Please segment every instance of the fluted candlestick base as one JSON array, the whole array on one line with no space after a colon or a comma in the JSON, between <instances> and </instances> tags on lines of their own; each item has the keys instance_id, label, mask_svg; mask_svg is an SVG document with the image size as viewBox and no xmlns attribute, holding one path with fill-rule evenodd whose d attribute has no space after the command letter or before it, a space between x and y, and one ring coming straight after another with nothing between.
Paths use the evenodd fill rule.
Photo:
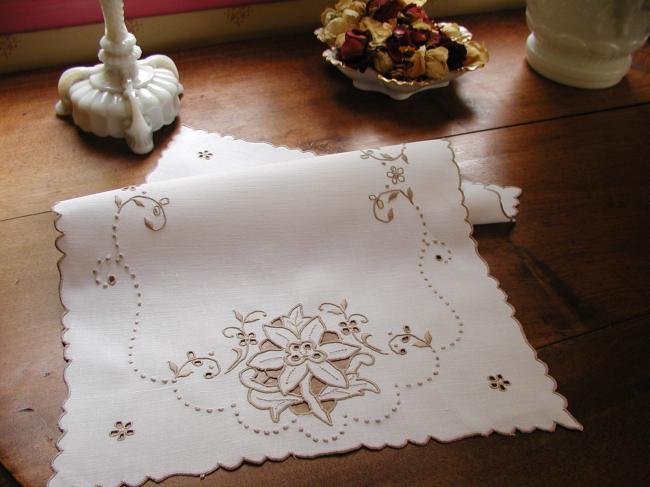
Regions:
<instances>
[{"instance_id":1,"label":"fluted candlestick base","mask_svg":"<svg viewBox=\"0 0 650 487\"><path fill-rule=\"evenodd\" d=\"M59 98L55 112L60 116L71 115L75 124L85 131L100 136L111 136L117 138L124 138L133 152L144 155L153 149L153 132L174 121L180 110L180 100L183 90L175 64L168 56L155 55L139 61L141 51L134 36L128 32L124 24L123 1L101 0L106 26L106 32L100 43L99 59L103 62L93 67L76 67L66 70L60 78L58 88Z\"/></svg>"}]
</instances>

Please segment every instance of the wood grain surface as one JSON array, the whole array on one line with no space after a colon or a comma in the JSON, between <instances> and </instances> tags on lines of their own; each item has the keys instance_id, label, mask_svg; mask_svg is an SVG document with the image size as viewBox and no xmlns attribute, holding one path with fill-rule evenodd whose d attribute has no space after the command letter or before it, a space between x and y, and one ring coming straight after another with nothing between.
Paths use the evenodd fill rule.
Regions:
<instances>
[{"instance_id":1,"label":"wood grain surface","mask_svg":"<svg viewBox=\"0 0 650 487\"><path fill-rule=\"evenodd\" d=\"M584 91L561 86L537 76L526 66L524 40L527 33L522 10L459 19L489 46L493 58L487 68L462 78L448 87L398 103L380 95L353 90L348 80L319 60L321 46L309 35L226 45L174 54L186 90L180 121L156 134L156 151L145 157L131 155L122 142L82 134L68 122L53 116L58 69L0 78L0 248L0 464L23 486L43 485L49 478L59 432L57 424L65 396L58 287L56 236L49 209L55 201L141 182L181 124L255 141L264 141L325 153L368 146L442 137L449 137L464 175L475 181L522 186L524 191L517 224L482 227L475 231L480 251L510 297L528 337L550 369L585 432L563 431L465 439L454 443L357 452L309 460L295 459L215 472L205 478L173 477L164 485L274 486L353 485L647 485L650 481L647 459L650 391L650 258L649 210L650 160L647 138L650 133L650 47L637 54L631 73L617 87L600 91ZM14 486L13 480L0 469L0 485Z\"/></svg>"}]
</instances>

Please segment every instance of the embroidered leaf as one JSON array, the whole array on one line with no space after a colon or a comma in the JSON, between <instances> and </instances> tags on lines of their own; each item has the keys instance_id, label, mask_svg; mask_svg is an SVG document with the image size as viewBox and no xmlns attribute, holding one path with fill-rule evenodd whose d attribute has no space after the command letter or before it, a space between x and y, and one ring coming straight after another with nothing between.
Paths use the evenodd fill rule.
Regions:
<instances>
[{"instance_id":1,"label":"embroidered leaf","mask_svg":"<svg viewBox=\"0 0 650 487\"><path fill-rule=\"evenodd\" d=\"M413 197L414 195L412 190L411 187L409 187L406 192L406 195L409 201L413 204Z\"/></svg>"},{"instance_id":2,"label":"embroidered leaf","mask_svg":"<svg viewBox=\"0 0 650 487\"><path fill-rule=\"evenodd\" d=\"M393 159L391 155L386 153L382 153L379 155L385 159L391 160L392 159Z\"/></svg>"},{"instance_id":3,"label":"embroidered leaf","mask_svg":"<svg viewBox=\"0 0 650 487\"><path fill-rule=\"evenodd\" d=\"M375 204L379 209L383 209L384 208L384 204L382 200L381 199L377 199Z\"/></svg>"},{"instance_id":4,"label":"embroidered leaf","mask_svg":"<svg viewBox=\"0 0 650 487\"><path fill-rule=\"evenodd\" d=\"M239 348L234 348L232 349L236 354L237 356L235 360L229 367L226 371L226 375L228 373L232 370L242 361L243 351Z\"/></svg>"},{"instance_id":5,"label":"embroidered leaf","mask_svg":"<svg viewBox=\"0 0 650 487\"><path fill-rule=\"evenodd\" d=\"M394 212L392 208L388 211L387 217L389 222L393 220L394 218Z\"/></svg>"},{"instance_id":6,"label":"embroidered leaf","mask_svg":"<svg viewBox=\"0 0 650 487\"><path fill-rule=\"evenodd\" d=\"M303 312L302 305L297 305L289 311L287 318L289 319L289 320L294 326L298 326L303 317Z\"/></svg>"},{"instance_id":7,"label":"embroidered leaf","mask_svg":"<svg viewBox=\"0 0 650 487\"><path fill-rule=\"evenodd\" d=\"M387 354L385 352L369 343L368 340L373 335L368 333L363 333L361 336L361 340L364 345L370 349L378 353L385 354Z\"/></svg>"},{"instance_id":8,"label":"embroidered leaf","mask_svg":"<svg viewBox=\"0 0 650 487\"><path fill-rule=\"evenodd\" d=\"M115 195L115 203L118 208L120 208L122 204L122 200L118 197L120 196Z\"/></svg>"},{"instance_id":9,"label":"embroidered leaf","mask_svg":"<svg viewBox=\"0 0 650 487\"><path fill-rule=\"evenodd\" d=\"M416 347L421 348L429 348L429 345L425 342L421 340L419 340L414 343L415 348Z\"/></svg>"},{"instance_id":10,"label":"embroidered leaf","mask_svg":"<svg viewBox=\"0 0 650 487\"><path fill-rule=\"evenodd\" d=\"M159 202L160 205L164 206L169 204L169 198L162 198Z\"/></svg>"},{"instance_id":11,"label":"embroidered leaf","mask_svg":"<svg viewBox=\"0 0 650 487\"><path fill-rule=\"evenodd\" d=\"M350 363L348 369L348 374L347 374L349 378L357 374L359 368L363 365L369 366L374 365L375 361L374 357L366 353L360 353L355 355L351 358Z\"/></svg>"},{"instance_id":12,"label":"embroidered leaf","mask_svg":"<svg viewBox=\"0 0 650 487\"><path fill-rule=\"evenodd\" d=\"M145 218L144 219L144 224L150 229L154 231L155 231L154 225L153 224L149 219Z\"/></svg>"},{"instance_id":13,"label":"embroidered leaf","mask_svg":"<svg viewBox=\"0 0 650 487\"><path fill-rule=\"evenodd\" d=\"M193 371L192 370L189 370L182 372L176 376L180 378L187 377L193 373Z\"/></svg>"},{"instance_id":14,"label":"embroidered leaf","mask_svg":"<svg viewBox=\"0 0 650 487\"><path fill-rule=\"evenodd\" d=\"M139 207L144 207L144 205L139 199L135 198L134 197L132 201Z\"/></svg>"},{"instance_id":15,"label":"embroidered leaf","mask_svg":"<svg viewBox=\"0 0 650 487\"><path fill-rule=\"evenodd\" d=\"M349 387L345 388L341 387L333 387L329 386L323 389L323 390L319 396L320 401L333 400L343 400L364 395L365 391L373 392L378 394L380 391L377 385L368 380L359 378L354 374L348 375Z\"/></svg>"},{"instance_id":16,"label":"embroidered leaf","mask_svg":"<svg viewBox=\"0 0 650 487\"><path fill-rule=\"evenodd\" d=\"M389 195L388 202L390 202L397 198L399 194L398 192L393 192Z\"/></svg>"},{"instance_id":17,"label":"embroidered leaf","mask_svg":"<svg viewBox=\"0 0 650 487\"><path fill-rule=\"evenodd\" d=\"M233 311L237 320L242 323L244 322L244 318L242 314L239 312L235 310Z\"/></svg>"},{"instance_id":18,"label":"embroidered leaf","mask_svg":"<svg viewBox=\"0 0 650 487\"><path fill-rule=\"evenodd\" d=\"M178 373L178 367L174 362L170 361L168 363L170 370L174 373L175 377Z\"/></svg>"},{"instance_id":19,"label":"embroidered leaf","mask_svg":"<svg viewBox=\"0 0 650 487\"><path fill-rule=\"evenodd\" d=\"M339 310L329 310L328 313L335 315L343 315L344 313Z\"/></svg>"},{"instance_id":20,"label":"embroidered leaf","mask_svg":"<svg viewBox=\"0 0 650 487\"><path fill-rule=\"evenodd\" d=\"M348 305L348 303L346 299L343 299L340 305L341 309L345 311L347 309Z\"/></svg>"},{"instance_id":21,"label":"embroidered leaf","mask_svg":"<svg viewBox=\"0 0 650 487\"><path fill-rule=\"evenodd\" d=\"M430 332L428 331L427 331L424 336L424 341L428 344L430 345L432 341L432 336Z\"/></svg>"},{"instance_id":22,"label":"embroidered leaf","mask_svg":"<svg viewBox=\"0 0 650 487\"><path fill-rule=\"evenodd\" d=\"M297 404L304 401L301 397L291 395L283 396L280 392L264 393L254 390L249 393L249 402L255 407L265 410L270 410L271 418L274 422L278 422L282 412L292 405Z\"/></svg>"},{"instance_id":23,"label":"embroidered leaf","mask_svg":"<svg viewBox=\"0 0 650 487\"><path fill-rule=\"evenodd\" d=\"M402 152L402 153L401 157L404 162L408 164L409 162L408 158L405 152Z\"/></svg>"}]
</instances>

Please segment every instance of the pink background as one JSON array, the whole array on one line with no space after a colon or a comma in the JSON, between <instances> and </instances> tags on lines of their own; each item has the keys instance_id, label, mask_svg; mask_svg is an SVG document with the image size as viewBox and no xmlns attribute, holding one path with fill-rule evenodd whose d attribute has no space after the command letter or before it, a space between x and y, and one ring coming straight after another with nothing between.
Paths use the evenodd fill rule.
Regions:
<instances>
[{"instance_id":1,"label":"pink background","mask_svg":"<svg viewBox=\"0 0 650 487\"><path fill-rule=\"evenodd\" d=\"M5 34L101 22L102 18L99 0L0 0L0 34ZM125 11L127 18L161 15L220 7L227 7L258 3L265 3L278 0L132 0L126 2Z\"/></svg>"}]
</instances>

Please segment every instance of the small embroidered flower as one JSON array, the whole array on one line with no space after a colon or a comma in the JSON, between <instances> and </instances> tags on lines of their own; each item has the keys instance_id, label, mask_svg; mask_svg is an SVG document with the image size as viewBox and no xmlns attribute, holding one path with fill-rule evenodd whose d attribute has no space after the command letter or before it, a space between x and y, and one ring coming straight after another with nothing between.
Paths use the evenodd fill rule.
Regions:
<instances>
[{"instance_id":1,"label":"small embroidered flower","mask_svg":"<svg viewBox=\"0 0 650 487\"><path fill-rule=\"evenodd\" d=\"M360 332L357 321L353 319L348 321L341 321L339 324L340 330L343 335L355 334Z\"/></svg>"},{"instance_id":2,"label":"small embroidered flower","mask_svg":"<svg viewBox=\"0 0 650 487\"><path fill-rule=\"evenodd\" d=\"M240 340L239 343L240 346L255 345L257 345L258 341L256 336L255 333L250 333L246 334L242 332L237 332L236 337Z\"/></svg>"},{"instance_id":3,"label":"small embroidered flower","mask_svg":"<svg viewBox=\"0 0 650 487\"><path fill-rule=\"evenodd\" d=\"M494 376L489 376L488 379L489 383L491 389L497 389L500 391L505 392L511 384L508 380L504 379L502 375L500 374Z\"/></svg>"},{"instance_id":4,"label":"small embroidered flower","mask_svg":"<svg viewBox=\"0 0 650 487\"><path fill-rule=\"evenodd\" d=\"M122 421L119 421L114 424L115 429L110 432L109 436L113 438L117 438L118 441L123 441L126 437L134 435L134 431L132 428L132 422L123 423Z\"/></svg>"},{"instance_id":5,"label":"small embroidered flower","mask_svg":"<svg viewBox=\"0 0 650 487\"><path fill-rule=\"evenodd\" d=\"M387 177L391 180L393 184L397 184L405 181L404 173L404 169L402 168L398 168L394 166L391 166L390 171L386 172Z\"/></svg>"},{"instance_id":6,"label":"small embroidered flower","mask_svg":"<svg viewBox=\"0 0 650 487\"><path fill-rule=\"evenodd\" d=\"M213 156L214 155L213 153L208 151L209 150L198 151L198 158L201 159L210 160Z\"/></svg>"}]
</instances>

